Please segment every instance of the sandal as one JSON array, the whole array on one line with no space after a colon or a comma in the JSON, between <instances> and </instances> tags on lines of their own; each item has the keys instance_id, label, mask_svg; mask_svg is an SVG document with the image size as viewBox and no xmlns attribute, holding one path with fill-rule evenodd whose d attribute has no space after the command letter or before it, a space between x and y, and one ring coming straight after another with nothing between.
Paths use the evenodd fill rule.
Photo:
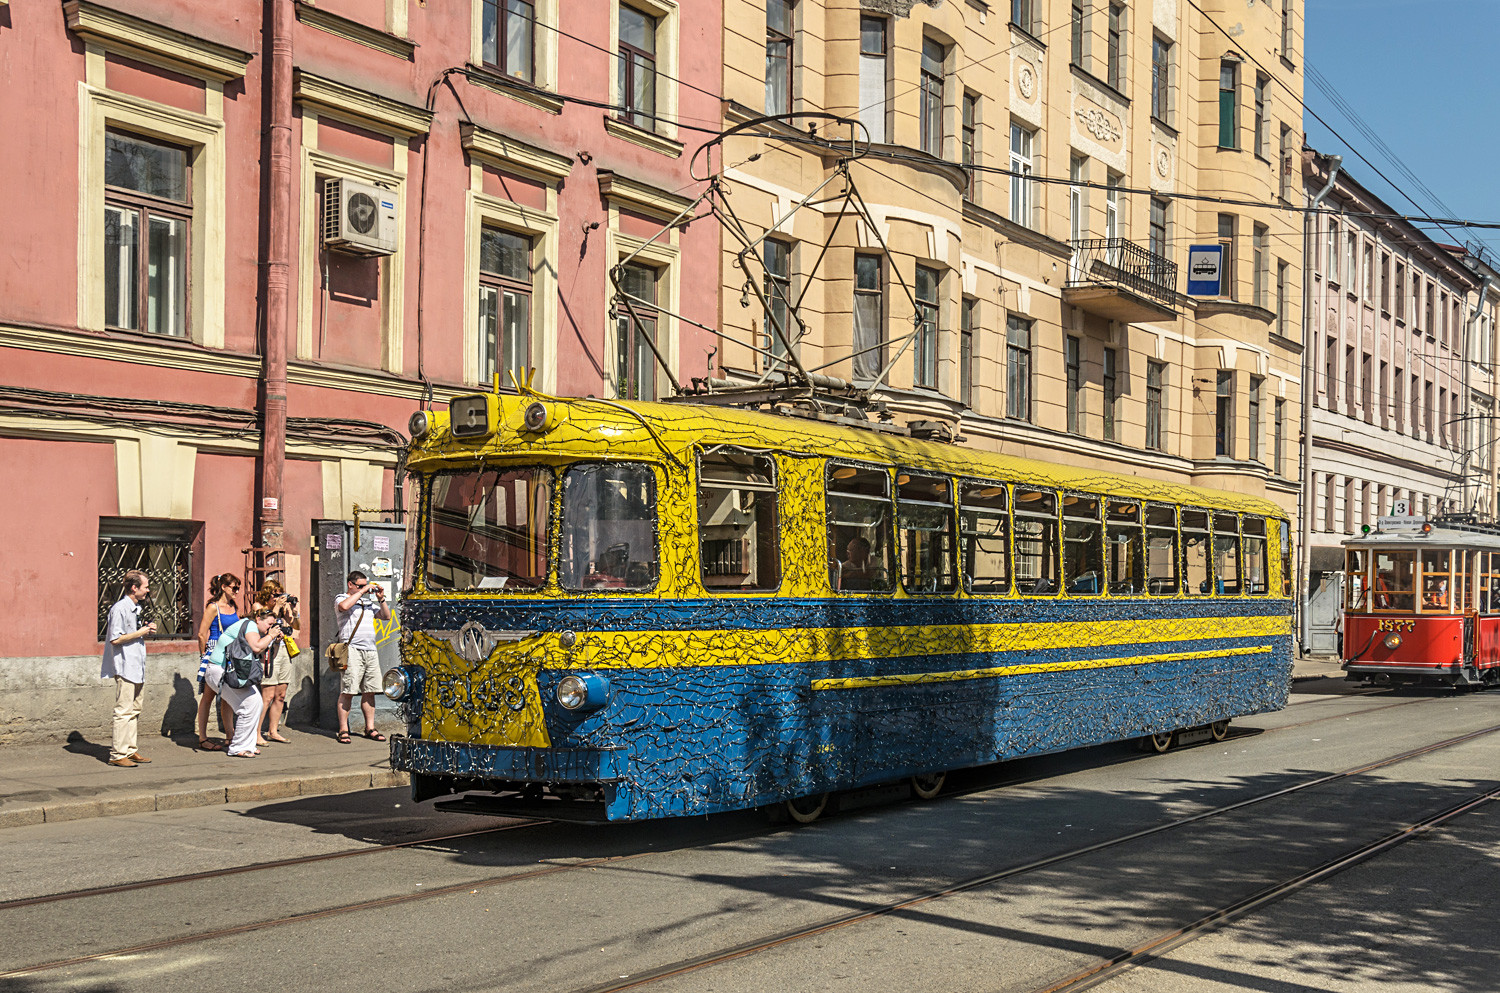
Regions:
<instances>
[{"instance_id":1,"label":"sandal","mask_svg":"<svg viewBox=\"0 0 1500 993\"><path fill-rule=\"evenodd\" d=\"M290 739L277 735L267 735L267 740L271 742L286 743L290 743Z\"/></svg>"},{"instance_id":2,"label":"sandal","mask_svg":"<svg viewBox=\"0 0 1500 993\"><path fill-rule=\"evenodd\" d=\"M341 744L351 744L351 734L346 730L337 731L336 738L337 742Z\"/></svg>"},{"instance_id":3,"label":"sandal","mask_svg":"<svg viewBox=\"0 0 1500 993\"><path fill-rule=\"evenodd\" d=\"M197 750L208 751L225 751L225 744L217 739L199 739Z\"/></svg>"},{"instance_id":4,"label":"sandal","mask_svg":"<svg viewBox=\"0 0 1500 993\"><path fill-rule=\"evenodd\" d=\"M383 742L387 740L386 736L377 730L373 729L366 729L362 735L368 739L379 742Z\"/></svg>"}]
</instances>

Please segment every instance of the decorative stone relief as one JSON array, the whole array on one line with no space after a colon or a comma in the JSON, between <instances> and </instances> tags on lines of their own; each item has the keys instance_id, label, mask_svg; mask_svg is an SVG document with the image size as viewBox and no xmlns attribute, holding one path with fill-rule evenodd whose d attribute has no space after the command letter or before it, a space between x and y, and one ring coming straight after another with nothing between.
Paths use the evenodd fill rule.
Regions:
<instances>
[{"instance_id":1,"label":"decorative stone relief","mask_svg":"<svg viewBox=\"0 0 1500 993\"><path fill-rule=\"evenodd\" d=\"M1157 172L1160 177L1164 179L1169 178L1171 167L1171 158L1166 148L1158 148L1156 157L1155 166Z\"/></svg>"},{"instance_id":2,"label":"decorative stone relief","mask_svg":"<svg viewBox=\"0 0 1500 993\"><path fill-rule=\"evenodd\" d=\"M1030 66L1022 64L1017 75L1017 84L1019 92L1025 99L1030 100L1035 92L1035 75Z\"/></svg>"},{"instance_id":3,"label":"decorative stone relief","mask_svg":"<svg viewBox=\"0 0 1500 993\"><path fill-rule=\"evenodd\" d=\"M860 0L860 6L864 9L901 17L907 17L917 2L921 2L931 7L940 7L945 0Z\"/></svg>"},{"instance_id":4,"label":"decorative stone relief","mask_svg":"<svg viewBox=\"0 0 1500 993\"><path fill-rule=\"evenodd\" d=\"M1109 115L1100 110L1092 108L1086 108L1077 110L1076 115L1085 129L1097 140L1114 142L1121 138L1122 134L1117 123L1111 119Z\"/></svg>"}]
</instances>

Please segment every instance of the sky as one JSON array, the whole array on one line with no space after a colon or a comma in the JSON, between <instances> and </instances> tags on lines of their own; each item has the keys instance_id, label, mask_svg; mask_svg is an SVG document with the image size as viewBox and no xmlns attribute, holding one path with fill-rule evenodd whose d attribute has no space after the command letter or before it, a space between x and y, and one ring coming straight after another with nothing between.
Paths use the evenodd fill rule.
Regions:
<instances>
[{"instance_id":1,"label":"sky","mask_svg":"<svg viewBox=\"0 0 1500 993\"><path fill-rule=\"evenodd\" d=\"M1413 198L1428 215L1500 222L1500 70L1493 53L1500 36L1500 0L1305 0L1305 126L1308 144L1322 153L1343 155L1343 168L1402 213L1419 212L1376 173L1377 169ZM1435 230L1435 240L1484 239L1492 263L1500 263L1500 232L1451 229L1451 236ZM1341 99L1376 137L1365 135L1338 104ZM1315 71L1335 94L1331 97L1316 84ZM1312 116L1315 112L1340 138Z\"/></svg>"}]
</instances>

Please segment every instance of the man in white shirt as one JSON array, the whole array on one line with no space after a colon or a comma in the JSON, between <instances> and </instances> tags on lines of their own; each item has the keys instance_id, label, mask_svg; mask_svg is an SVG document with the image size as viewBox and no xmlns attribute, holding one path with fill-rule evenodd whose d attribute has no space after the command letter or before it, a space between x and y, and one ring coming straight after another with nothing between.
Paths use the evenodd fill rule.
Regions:
<instances>
[{"instance_id":1,"label":"man in white shirt","mask_svg":"<svg viewBox=\"0 0 1500 993\"><path fill-rule=\"evenodd\" d=\"M339 626L338 639L348 643L347 667L342 675L338 703L339 728L337 738L340 743L351 743L349 720L353 695L360 695L365 728L364 737L377 741L385 741L386 737L376 729L374 697L382 688L383 677L377 650L375 619L390 620L391 614L384 588L378 584L372 584L364 573L356 570L349 573L346 594L336 599L336 609Z\"/></svg>"},{"instance_id":2,"label":"man in white shirt","mask_svg":"<svg viewBox=\"0 0 1500 993\"><path fill-rule=\"evenodd\" d=\"M116 700L113 713L113 729L109 765L127 768L152 761L139 753L137 746L137 729L144 685L146 653L145 638L158 630L154 622L140 624L140 603L150 593L148 576L140 570L129 570L124 577L125 595L110 608L107 622L101 672L101 678L114 678L116 686Z\"/></svg>"}]
</instances>

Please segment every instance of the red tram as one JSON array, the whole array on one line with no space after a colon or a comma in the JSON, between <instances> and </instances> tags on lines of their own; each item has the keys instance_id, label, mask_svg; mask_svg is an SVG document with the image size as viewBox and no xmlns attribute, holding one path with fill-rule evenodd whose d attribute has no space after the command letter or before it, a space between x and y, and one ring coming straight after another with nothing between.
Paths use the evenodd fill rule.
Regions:
<instances>
[{"instance_id":1,"label":"red tram","mask_svg":"<svg viewBox=\"0 0 1500 993\"><path fill-rule=\"evenodd\" d=\"M1343 623L1343 667L1349 679L1373 682L1484 687L1500 681L1500 525L1440 519L1392 525L1346 542L1346 575Z\"/></svg>"}]
</instances>

